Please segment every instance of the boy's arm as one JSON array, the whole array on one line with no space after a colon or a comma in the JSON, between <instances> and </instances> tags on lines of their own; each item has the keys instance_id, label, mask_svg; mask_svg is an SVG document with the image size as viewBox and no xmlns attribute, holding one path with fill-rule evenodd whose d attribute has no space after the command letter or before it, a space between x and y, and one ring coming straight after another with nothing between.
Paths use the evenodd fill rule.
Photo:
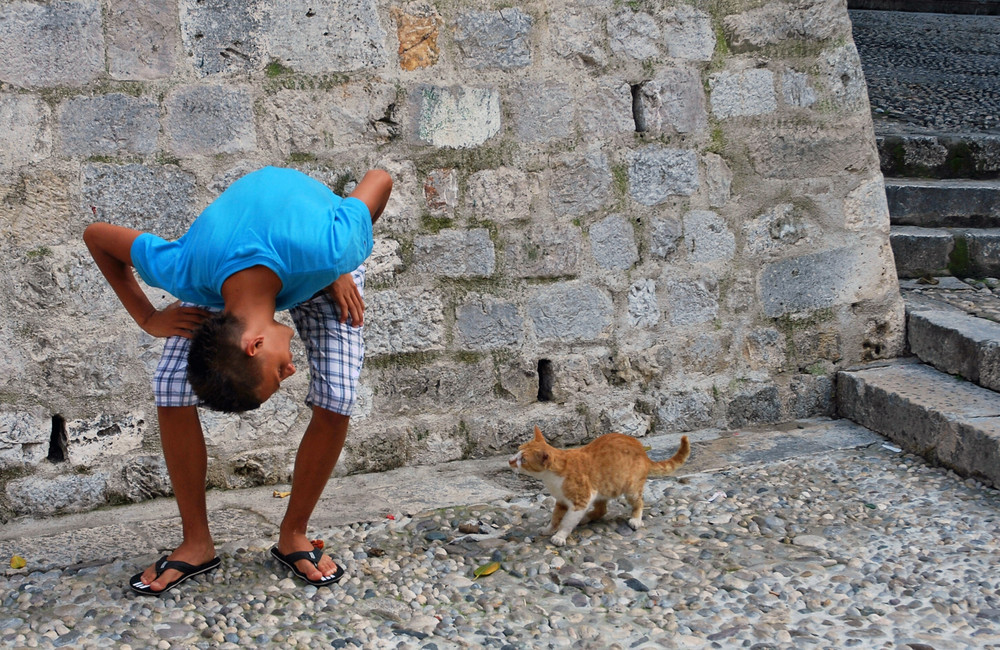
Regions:
<instances>
[{"instance_id":1,"label":"boy's arm","mask_svg":"<svg viewBox=\"0 0 1000 650\"><path fill-rule=\"evenodd\" d=\"M198 308L182 307L175 303L162 310L156 310L139 285L132 271L131 248L134 241L142 232L106 223L94 223L86 228L83 238L98 267L111 286L128 313L145 332L157 337L180 336L188 338L209 313Z\"/></svg>"},{"instance_id":2,"label":"boy's arm","mask_svg":"<svg viewBox=\"0 0 1000 650\"><path fill-rule=\"evenodd\" d=\"M374 169L368 171L349 196L356 198L365 203L369 210L373 225L381 215L389 198L393 184L391 176L383 170Z\"/></svg>"}]
</instances>

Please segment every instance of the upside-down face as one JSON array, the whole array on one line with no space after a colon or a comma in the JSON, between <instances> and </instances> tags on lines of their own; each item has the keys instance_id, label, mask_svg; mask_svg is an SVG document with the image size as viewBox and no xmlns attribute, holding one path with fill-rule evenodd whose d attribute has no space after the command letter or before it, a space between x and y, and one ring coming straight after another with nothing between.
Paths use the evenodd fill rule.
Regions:
<instances>
[{"instance_id":1,"label":"upside-down face","mask_svg":"<svg viewBox=\"0 0 1000 650\"><path fill-rule=\"evenodd\" d=\"M537 474L544 471L547 467L550 456L547 445L538 427L536 427L534 439L520 446L518 452L509 459L509 465L516 471L523 471L529 474Z\"/></svg>"}]
</instances>

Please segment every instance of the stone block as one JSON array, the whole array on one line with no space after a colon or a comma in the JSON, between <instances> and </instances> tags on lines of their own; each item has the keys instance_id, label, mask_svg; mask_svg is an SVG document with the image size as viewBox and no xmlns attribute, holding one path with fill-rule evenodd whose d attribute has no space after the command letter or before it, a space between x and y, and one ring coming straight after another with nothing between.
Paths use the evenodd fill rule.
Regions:
<instances>
[{"instance_id":1,"label":"stone block","mask_svg":"<svg viewBox=\"0 0 1000 650\"><path fill-rule=\"evenodd\" d=\"M603 408L599 416L602 432L617 432L637 438L645 436L649 431L652 418L648 415L636 412L635 405L612 406Z\"/></svg>"},{"instance_id":2,"label":"stone block","mask_svg":"<svg viewBox=\"0 0 1000 650\"><path fill-rule=\"evenodd\" d=\"M676 349L675 360L685 372L711 375L723 373L730 369L732 363L733 337L732 332L723 330L694 334L689 343Z\"/></svg>"},{"instance_id":3,"label":"stone block","mask_svg":"<svg viewBox=\"0 0 1000 650\"><path fill-rule=\"evenodd\" d=\"M373 398L373 412L385 416L408 414L412 416L426 413L447 412L453 409L465 409L482 406L494 399L496 379L491 356L486 355L482 359L468 363L449 361L441 361L418 365L401 363L371 370L370 379L376 388Z\"/></svg>"},{"instance_id":4,"label":"stone block","mask_svg":"<svg viewBox=\"0 0 1000 650\"><path fill-rule=\"evenodd\" d=\"M565 7L558 11L554 11L550 23L555 52L560 56L566 58L577 59L586 65L602 67L607 64L607 44L600 14L586 7Z\"/></svg>"},{"instance_id":5,"label":"stone block","mask_svg":"<svg viewBox=\"0 0 1000 650\"><path fill-rule=\"evenodd\" d=\"M652 221L651 236L651 252L660 258L669 259L679 250L679 245L683 237L682 223L680 219L669 217L657 218Z\"/></svg>"},{"instance_id":6,"label":"stone block","mask_svg":"<svg viewBox=\"0 0 1000 650\"><path fill-rule=\"evenodd\" d=\"M723 158L715 153L706 153L703 157L704 164L706 172L705 177L705 185L707 189L710 208L720 208L726 205L730 199L733 173Z\"/></svg>"},{"instance_id":7,"label":"stone block","mask_svg":"<svg viewBox=\"0 0 1000 650\"><path fill-rule=\"evenodd\" d=\"M825 76L826 86L836 104L844 109L869 110L867 89L859 56L854 43L849 44L823 53L819 59L821 73Z\"/></svg>"},{"instance_id":8,"label":"stone block","mask_svg":"<svg viewBox=\"0 0 1000 650\"><path fill-rule=\"evenodd\" d=\"M710 75L709 80L711 110L717 118L724 119L734 117L764 115L774 113L777 109L777 101L774 84L774 74L768 69L749 69L738 72L726 71Z\"/></svg>"},{"instance_id":9,"label":"stone block","mask_svg":"<svg viewBox=\"0 0 1000 650\"><path fill-rule=\"evenodd\" d=\"M386 159L378 161L377 165L389 173L393 179L393 188L382 215L374 226L376 236L394 233L409 236L420 227L420 213L412 207L419 204L423 189L418 182L418 175L414 162L407 160Z\"/></svg>"},{"instance_id":10,"label":"stone block","mask_svg":"<svg viewBox=\"0 0 1000 650\"><path fill-rule=\"evenodd\" d=\"M422 86L414 92L414 101L417 106L416 135L419 140L437 147L470 148L483 144L499 132L501 124L500 100L498 92L493 88L449 87Z\"/></svg>"},{"instance_id":11,"label":"stone block","mask_svg":"<svg viewBox=\"0 0 1000 650\"><path fill-rule=\"evenodd\" d=\"M436 8L428 4L411 3L404 8L393 7L392 15L397 25L398 53L400 69L408 71L434 66L438 61L440 52L438 42L443 20Z\"/></svg>"},{"instance_id":12,"label":"stone block","mask_svg":"<svg viewBox=\"0 0 1000 650\"><path fill-rule=\"evenodd\" d=\"M165 103L167 111L165 128L170 144L171 151L180 156L225 154L253 151L257 145L253 114L253 103L250 90L246 87L206 86L190 86L177 89L168 96Z\"/></svg>"},{"instance_id":13,"label":"stone block","mask_svg":"<svg viewBox=\"0 0 1000 650\"><path fill-rule=\"evenodd\" d=\"M778 388L772 384L754 382L742 386L729 396L726 408L726 419L728 428L738 428L760 424L776 423L781 417L781 403Z\"/></svg>"},{"instance_id":14,"label":"stone block","mask_svg":"<svg viewBox=\"0 0 1000 650\"><path fill-rule=\"evenodd\" d=\"M504 398L512 400L521 406L537 402L539 389L539 378L536 364L522 358L516 358L497 363L497 372L499 379L497 390Z\"/></svg>"},{"instance_id":15,"label":"stone block","mask_svg":"<svg viewBox=\"0 0 1000 650\"><path fill-rule=\"evenodd\" d=\"M51 111L46 103L36 96L24 94L2 93L0 97L0 171L12 170L22 165L36 163L48 157L52 151L51 118Z\"/></svg>"},{"instance_id":16,"label":"stone block","mask_svg":"<svg viewBox=\"0 0 1000 650\"><path fill-rule=\"evenodd\" d=\"M58 115L60 134L60 146L64 154L72 156L111 156L127 154L149 154L155 152L160 129L158 105L153 100L131 97L120 92L92 97L80 97L69 99L60 106Z\"/></svg>"},{"instance_id":17,"label":"stone block","mask_svg":"<svg viewBox=\"0 0 1000 650\"><path fill-rule=\"evenodd\" d=\"M414 240L414 269L419 272L436 274L448 277L484 277L492 275L495 269L495 248L487 229L480 228L468 230L446 229L435 235L416 236Z\"/></svg>"},{"instance_id":18,"label":"stone block","mask_svg":"<svg viewBox=\"0 0 1000 650\"><path fill-rule=\"evenodd\" d=\"M112 78L119 80L133 80L146 81L167 78L172 74L179 41L177 26L177 0L149 0L139 3L122 0L110 0L105 11L108 69Z\"/></svg>"},{"instance_id":19,"label":"stone block","mask_svg":"<svg viewBox=\"0 0 1000 650\"><path fill-rule=\"evenodd\" d=\"M792 2L774 2L742 13L726 16L723 23L733 49L740 52L789 41L825 41L841 37L850 38L851 24L842 4L834 0L797 0Z\"/></svg>"},{"instance_id":20,"label":"stone block","mask_svg":"<svg viewBox=\"0 0 1000 650\"><path fill-rule=\"evenodd\" d=\"M656 411L656 433L683 432L692 431L710 426L714 423L714 415L715 401L709 391L694 388L689 390L680 390L660 395L658 400L659 404Z\"/></svg>"},{"instance_id":21,"label":"stone block","mask_svg":"<svg viewBox=\"0 0 1000 650\"><path fill-rule=\"evenodd\" d=\"M458 181L456 169L432 169L424 179L424 197L428 210L435 215L452 215L458 201Z\"/></svg>"},{"instance_id":22,"label":"stone block","mask_svg":"<svg viewBox=\"0 0 1000 650\"><path fill-rule=\"evenodd\" d=\"M573 89L569 84L548 82L523 82L511 88L508 99L508 106L512 116L513 127L519 141L527 143L545 142L570 136L573 131L575 98Z\"/></svg>"},{"instance_id":23,"label":"stone block","mask_svg":"<svg viewBox=\"0 0 1000 650\"><path fill-rule=\"evenodd\" d=\"M669 57L697 61L710 61L714 53L717 39L712 24L711 15L692 6L682 5L666 8L659 15L663 24L662 31Z\"/></svg>"},{"instance_id":24,"label":"stone block","mask_svg":"<svg viewBox=\"0 0 1000 650\"><path fill-rule=\"evenodd\" d=\"M528 314L533 324L535 333L540 341L579 341L596 340L602 337L612 323L613 302L607 294L596 287L582 283L574 282L559 284L541 288L528 301Z\"/></svg>"},{"instance_id":25,"label":"stone block","mask_svg":"<svg viewBox=\"0 0 1000 650\"><path fill-rule=\"evenodd\" d=\"M638 60L644 60L658 57L661 53L659 45L661 41L662 35L655 19L650 15L644 12L636 12L629 10L622 10L609 16L607 20L607 30L611 49L614 53Z\"/></svg>"},{"instance_id":26,"label":"stone block","mask_svg":"<svg viewBox=\"0 0 1000 650\"><path fill-rule=\"evenodd\" d=\"M263 24L269 48L269 54L294 71L310 74L349 72L375 69L385 65L388 60L385 45L387 34L380 21L377 0L286 0L272 5Z\"/></svg>"},{"instance_id":27,"label":"stone block","mask_svg":"<svg viewBox=\"0 0 1000 650\"><path fill-rule=\"evenodd\" d=\"M663 148L657 145L649 145L643 149L629 152L629 192L632 199L643 205L652 206L665 202L670 196L692 196L700 187L697 156L694 151L679 149Z\"/></svg>"},{"instance_id":28,"label":"stone block","mask_svg":"<svg viewBox=\"0 0 1000 650\"><path fill-rule=\"evenodd\" d=\"M743 343L743 356L749 366L752 370L767 369L779 371L784 368L787 358L787 342L786 337L773 328L758 328L748 332Z\"/></svg>"},{"instance_id":29,"label":"stone block","mask_svg":"<svg viewBox=\"0 0 1000 650\"><path fill-rule=\"evenodd\" d=\"M48 456L52 429L51 417L46 417L41 408L28 411L20 411L6 410L0 411L0 469L7 469L22 466L35 466Z\"/></svg>"},{"instance_id":30,"label":"stone block","mask_svg":"<svg viewBox=\"0 0 1000 650\"><path fill-rule=\"evenodd\" d=\"M935 227L968 228L988 228L1000 225L1000 181L912 179L888 178L884 183L884 193L893 225L907 225L931 228ZM873 187L872 192L878 191Z\"/></svg>"},{"instance_id":31,"label":"stone block","mask_svg":"<svg viewBox=\"0 0 1000 650\"><path fill-rule=\"evenodd\" d=\"M637 98L636 131L658 134L688 134L704 131L707 126L707 117L703 87L700 75L694 68L669 68L658 72L654 78L641 85Z\"/></svg>"},{"instance_id":32,"label":"stone block","mask_svg":"<svg viewBox=\"0 0 1000 650\"><path fill-rule=\"evenodd\" d=\"M530 219L532 215L531 208L532 196L538 193L538 177L514 168L502 167L497 169L489 169L476 172L469 177L466 184L466 202L476 217L500 223L516 220Z\"/></svg>"},{"instance_id":33,"label":"stone block","mask_svg":"<svg viewBox=\"0 0 1000 650\"><path fill-rule=\"evenodd\" d=\"M805 73L801 73L791 69L786 69L781 73L782 95L784 103L789 106L801 108L807 108L813 105L817 99L817 95L815 90L810 83L809 75Z\"/></svg>"},{"instance_id":34,"label":"stone block","mask_svg":"<svg viewBox=\"0 0 1000 650\"><path fill-rule=\"evenodd\" d=\"M560 216L582 216L597 210L605 205L610 197L611 172L607 157L602 150L590 150L581 157L577 155L564 155L553 165L549 191L549 198L553 211Z\"/></svg>"},{"instance_id":35,"label":"stone block","mask_svg":"<svg viewBox=\"0 0 1000 650\"><path fill-rule=\"evenodd\" d=\"M124 497L131 502L140 502L163 496L168 496L173 493L165 461L160 454L148 456L138 456L125 461L121 471L121 485L119 489Z\"/></svg>"},{"instance_id":36,"label":"stone block","mask_svg":"<svg viewBox=\"0 0 1000 650\"><path fill-rule=\"evenodd\" d=\"M947 274L952 252L955 248L955 238L953 233L946 230L908 226L892 226L890 236L890 241L897 273L899 278L914 278L929 274L936 275Z\"/></svg>"},{"instance_id":37,"label":"stone block","mask_svg":"<svg viewBox=\"0 0 1000 650\"><path fill-rule=\"evenodd\" d=\"M683 226L686 251L688 260L696 263L707 263L726 262L731 261L735 253L735 237L724 220L714 212L708 211L690 211L683 218Z\"/></svg>"},{"instance_id":38,"label":"stone block","mask_svg":"<svg viewBox=\"0 0 1000 650\"><path fill-rule=\"evenodd\" d=\"M674 326L687 326L696 325L712 321L717 317L719 307L718 300L718 285L715 279L707 276L691 278L669 278L665 280L666 310L670 324Z\"/></svg>"},{"instance_id":39,"label":"stone block","mask_svg":"<svg viewBox=\"0 0 1000 650\"><path fill-rule=\"evenodd\" d=\"M292 450L252 450L238 454L228 459L225 480L227 489L244 488L290 482L294 460L290 458Z\"/></svg>"},{"instance_id":40,"label":"stone block","mask_svg":"<svg viewBox=\"0 0 1000 650\"><path fill-rule=\"evenodd\" d=\"M504 233L507 237L504 249L505 260L504 269L506 273L516 277L558 277L576 275L579 270L579 260L582 243L582 236L578 227L570 225L535 225L523 231L508 230Z\"/></svg>"},{"instance_id":41,"label":"stone block","mask_svg":"<svg viewBox=\"0 0 1000 650\"><path fill-rule=\"evenodd\" d=\"M633 101L631 87L627 84L605 83L593 89L586 89L587 102L576 102L576 121L578 130L588 138L612 136L619 133L633 132L636 128L633 113Z\"/></svg>"},{"instance_id":42,"label":"stone block","mask_svg":"<svg viewBox=\"0 0 1000 650\"><path fill-rule=\"evenodd\" d=\"M511 70L525 67L531 64L532 60L529 37L533 23L532 17L516 7L510 7L493 11L473 11L461 14L457 19L455 40L461 52L463 64L478 70L490 69Z\"/></svg>"},{"instance_id":43,"label":"stone block","mask_svg":"<svg viewBox=\"0 0 1000 650\"><path fill-rule=\"evenodd\" d=\"M772 318L793 312L807 312L831 307L853 293L852 285L859 261L858 251L848 248L839 248L832 250L774 262L764 267L759 280L759 291L765 315Z\"/></svg>"},{"instance_id":44,"label":"stone block","mask_svg":"<svg viewBox=\"0 0 1000 650\"><path fill-rule=\"evenodd\" d=\"M909 313L907 323L907 337L910 351L921 360L948 374L960 377L994 391L1000 390L1000 324L993 321L968 315L962 312L922 310Z\"/></svg>"},{"instance_id":45,"label":"stone block","mask_svg":"<svg viewBox=\"0 0 1000 650\"><path fill-rule=\"evenodd\" d=\"M73 474L49 478L41 477L28 477L11 481L6 486L7 497L16 514L30 514L34 516L46 516L91 510L106 504L109 475L103 472L85 475Z\"/></svg>"},{"instance_id":46,"label":"stone block","mask_svg":"<svg viewBox=\"0 0 1000 650\"><path fill-rule=\"evenodd\" d=\"M961 233L958 237L965 240L968 252L967 267L963 269L960 264L952 264L957 274L968 275L975 277L1000 277L1000 228L985 228L983 229L968 229Z\"/></svg>"},{"instance_id":47,"label":"stone block","mask_svg":"<svg viewBox=\"0 0 1000 650\"><path fill-rule=\"evenodd\" d=\"M369 291L366 298L366 321L365 326L366 354L371 357L388 354L442 350L444 346L444 312L439 292L421 289L403 292L395 290Z\"/></svg>"},{"instance_id":48,"label":"stone block","mask_svg":"<svg viewBox=\"0 0 1000 650\"><path fill-rule=\"evenodd\" d=\"M456 324L457 340L465 349L496 349L519 345L523 338L524 324L517 305L488 296L468 293L464 303L456 307Z\"/></svg>"},{"instance_id":49,"label":"stone block","mask_svg":"<svg viewBox=\"0 0 1000 650\"><path fill-rule=\"evenodd\" d=\"M147 428L144 413L127 414L117 417L105 413L91 419L75 419L66 422L68 459L73 465L89 467L100 465L105 459L124 456L141 448L144 436Z\"/></svg>"},{"instance_id":50,"label":"stone block","mask_svg":"<svg viewBox=\"0 0 1000 650\"><path fill-rule=\"evenodd\" d=\"M797 419L834 416L836 410L835 393L835 384L832 376L822 375L797 375L792 378L789 386L791 394L788 409L790 416Z\"/></svg>"},{"instance_id":51,"label":"stone block","mask_svg":"<svg viewBox=\"0 0 1000 650\"><path fill-rule=\"evenodd\" d=\"M198 75L237 74L260 70L267 62L267 53L262 43L264 29L262 21L271 4L266 0L177 0L181 42L188 61Z\"/></svg>"},{"instance_id":52,"label":"stone block","mask_svg":"<svg viewBox=\"0 0 1000 650\"><path fill-rule=\"evenodd\" d=\"M879 176L863 183L847 195L844 202L844 209L845 224L848 229L868 233L883 233L888 234L890 229L890 217L886 194L886 190L882 177Z\"/></svg>"},{"instance_id":53,"label":"stone block","mask_svg":"<svg viewBox=\"0 0 1000 650\"><path fill-rule=\"evenodd\" d=\"M587 439L587 428L583 416L575 412L558 409L536 407L522 412L501 413L484 416L473 415L463 419L472 445L480 453L497 454L503 452L512 452L520 445L532 439L534 426L539 426L549 443L561 447L582 443Z\"/></svg>"},{"instance_id":54,"label":"stone block","mask_svg":"<svg viewBox=\"0 0 1000 650\"><path fill-rule=\"evenodd\" d=\"M765 178L788 179L810 179L828 176L835 177L846 169L867 171L871 173L878 169L878 157L875 148L864 143L862 132L850 129L833 130L815 125L800 125L793 127L779 124L748 135L745 142L751 163L758 174Z\"/></svg>"},{"instance_id":55,"label":"stone block","mask_svg":"<svg viewBox=\"0 0 1000 650\"><path fill-rule=\"evenodd\" d=\"M628 297L628 322L631 327L645 328L655 326L660 320L660 311L656 294L656 282L650 278L635 283L629 288Z\"/></svg>"},{"instance_id":56,"label":"stone block","mask_svg":"<svg viewBox=\"0 0 1000 650\"><path fill-rule=\"evenodd\" d=\"M21 87L83 86L98 78L104 71L104 44L101 3L96 0L66 1L57 0L49 3L11 2L0 5L0 81Z\"/></svg>"},{"instance_id":57,"label":"stone block","mask_svg":"<svg viewBox=\"0 0 1000 650\"><path fill-rule=\"evenodd\" d=\"M631 222L621 215L610 215L604 219L592 225L589 230L589 237L592 253L598 266L605 269L614 270L626 270L632 267L639 259L638 249L635 240L634 228Z\"/></svg>"},{"instance_id":58,"label":"stone block","mask_svg":"<svg viewBox=\"0 0 1000 650\"><path fill-rule=\"evenodd\" d=\"M89 205L96 206L98 218L120 225L156 234L168 240L175 239L184 233L194 219L195 177L172 166L149 167L137 164L118 165L102 164L89 164L84 166L82 176L83 210L89 212Z\"/></svg>"},{"instance_id":59,"label":"stone block","mask_svg":"<svg viewBox=\"0 0 1000 650\"><path fill-rule=\"evenodd\" d=\"M416 432L408 422L393 421L388 423L382 421L377 425L357 426L353 427L344 447L343 464L348 473L388 471L408 464L413 456L416 442Z\"/></svg>"}]
</instances>

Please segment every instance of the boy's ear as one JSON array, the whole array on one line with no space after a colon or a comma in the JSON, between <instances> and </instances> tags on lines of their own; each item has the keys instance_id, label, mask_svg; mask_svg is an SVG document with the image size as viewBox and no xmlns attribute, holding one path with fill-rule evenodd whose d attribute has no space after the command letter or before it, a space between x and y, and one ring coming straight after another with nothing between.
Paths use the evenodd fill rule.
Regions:
<instances>
[{"instance_id":1,"label":"boy's ear","mask_svg":"<svg viewBox=\"0 0 1000 650\"><path fill-rule=\"evenodd\" d=\"M264 339L263 335L259 335L251 339L244 339L243 341L245 353L251 357L255 356L256 354L262 346Z\"/></svg>"}]
</instances>

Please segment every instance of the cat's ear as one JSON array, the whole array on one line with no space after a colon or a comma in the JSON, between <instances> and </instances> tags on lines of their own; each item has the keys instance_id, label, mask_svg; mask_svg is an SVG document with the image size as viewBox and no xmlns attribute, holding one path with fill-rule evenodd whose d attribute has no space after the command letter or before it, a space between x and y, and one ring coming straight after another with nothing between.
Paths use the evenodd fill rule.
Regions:
<instances>
[{"instance_id":1,"label":"cat's ear","mask_svg":"<svg viewBox=\"0 0 1000 650\"><path fill-rule=\"evenodd\" d=\"M540 429L536 424L534 431L534 440L537 441L544 442L544 438Z\"/></svg>"}]
</instances>

